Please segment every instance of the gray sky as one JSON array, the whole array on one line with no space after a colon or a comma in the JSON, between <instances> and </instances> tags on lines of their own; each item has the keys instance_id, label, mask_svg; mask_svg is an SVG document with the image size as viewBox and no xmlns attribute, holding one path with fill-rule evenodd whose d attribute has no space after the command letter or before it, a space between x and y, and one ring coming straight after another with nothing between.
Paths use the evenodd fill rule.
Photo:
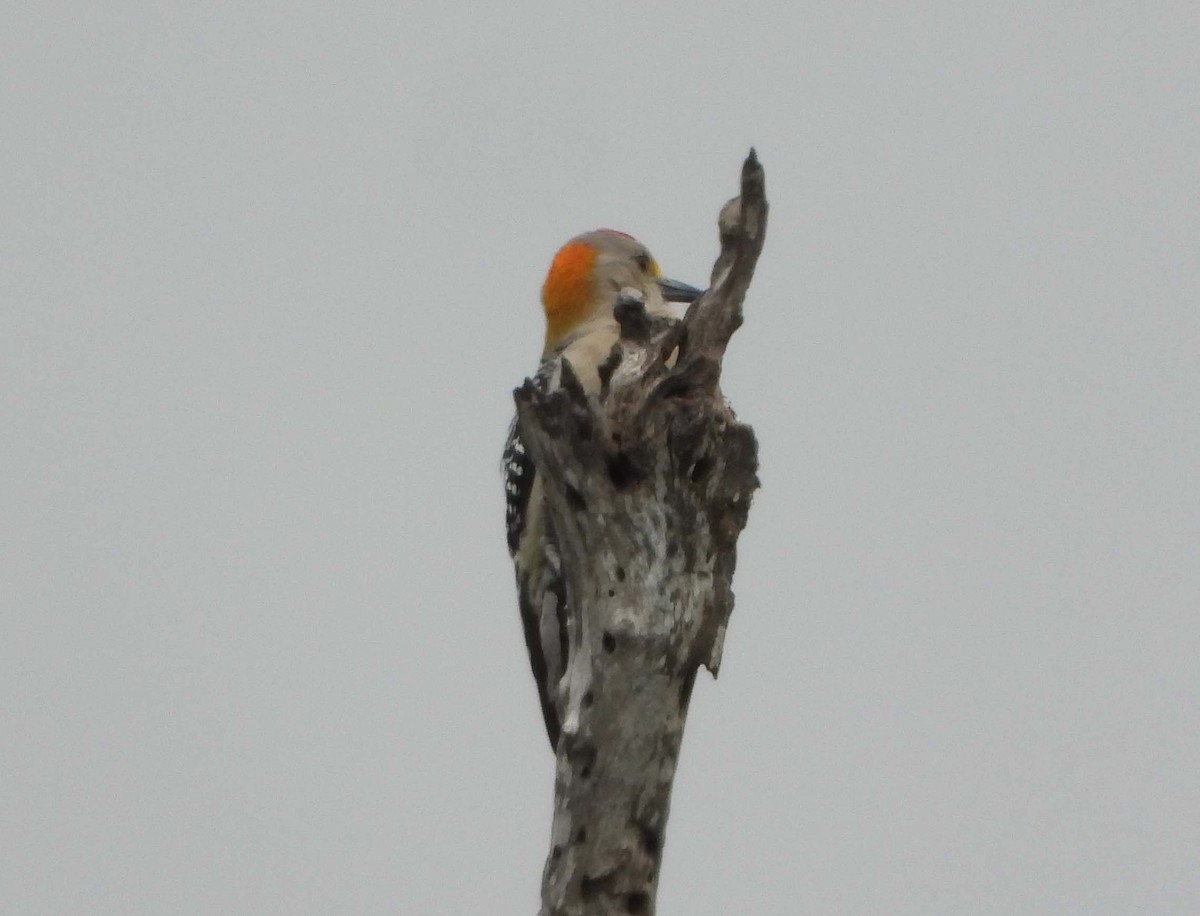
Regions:
<instances>
[{"instance_id":1,"label":"gray sky","mask_svg":"<svg viewBox=\"0 0 1200 916\"><path fill-rule=\"evenodd\" d=\"M504 540L498 463L514 388L533 367L542 342L537 292L554 248L576 232L605 225L637 234L673 277L703 283L716 253L715 218L752 143L767 169L771 236L726 365L726 392L760 436L763 485L744 536L722 678L698 684L674 798L660 897L661 913L1192 914L1200 895L1200 82L1200 9L1194 4L922 4L810 10L794 5L407 4L346 8L299 4L8 4L0 15L0 657L0 898L10 914L533 913L547 843L553 775L522 642Z\"/></svg>"}]
</instances>

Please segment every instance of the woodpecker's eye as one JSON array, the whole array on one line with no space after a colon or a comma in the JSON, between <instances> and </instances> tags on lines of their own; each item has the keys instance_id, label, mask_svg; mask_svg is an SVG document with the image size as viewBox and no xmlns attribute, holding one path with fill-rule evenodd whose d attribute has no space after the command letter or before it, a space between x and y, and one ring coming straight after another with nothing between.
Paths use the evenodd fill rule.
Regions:
<instances>
[{"instance_id":1,"label":"woodpecker's eye","mask_svg":"<svg viewBox=\"0 0 1200 916\"><path fill-rule=\"evenodd\" d=\"M648 253L642 252L635 257L635 262L639 270L647 273L651 271L652 259Z\"/></svg>"}]
</instances>

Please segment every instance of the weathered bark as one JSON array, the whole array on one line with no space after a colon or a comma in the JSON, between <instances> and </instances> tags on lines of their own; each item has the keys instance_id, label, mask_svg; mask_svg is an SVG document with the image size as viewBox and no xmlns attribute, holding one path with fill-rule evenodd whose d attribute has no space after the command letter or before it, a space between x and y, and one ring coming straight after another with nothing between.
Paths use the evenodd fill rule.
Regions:
<instances>
[{"instance_id":1,"label":"weathered bark","mask_svg":"<svg viewBox=\"0 0 1200 916\"><path fill-rule=\"evenodd\" d=\"M730 612L737 537L745 524L757 477L757 448L752 429L737 422L718 386L727 340L742 322L742 304L764 241L767 213L763 172L752 149L742 169L740 196L724 206L719 221L721 248L709 289L676 324L650 318L637 299L624 299L616 310L623 334L601 376L606 380L599 398L588 398L565 363L560 387L547 393L528 381L515 395L523 438L544 481L548 513L566 576L570 654L559 700L562 735L557 751L552 847L543 874L542 916L653 913L671 790L693 681L701 663L716 676Z\"/></svg>"}]
</instances>

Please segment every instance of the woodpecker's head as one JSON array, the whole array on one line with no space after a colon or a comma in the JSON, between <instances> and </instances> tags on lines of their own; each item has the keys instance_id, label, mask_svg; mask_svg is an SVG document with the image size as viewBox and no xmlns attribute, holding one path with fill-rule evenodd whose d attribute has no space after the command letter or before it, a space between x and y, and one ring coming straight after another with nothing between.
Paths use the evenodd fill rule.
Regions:
<instances>
[{"instance_id":1,"label":"woodpecker's head","mask_svg":"<svg viewBox=\"0 0 1200 916\"><path fill-rule=\"evenodd\" d=\"M551 351L572 332L591 320L611 315L621 289L630 287L642 293L648 310L652 313L667 312L665 302L693 302L702 292L686 284L664 278L658 264L643 244L627 234L609 229L600 229L577 236L561 248L555 256L542 289L542 300L547 322L546 351Z\"/></svg>"}]
</instances>

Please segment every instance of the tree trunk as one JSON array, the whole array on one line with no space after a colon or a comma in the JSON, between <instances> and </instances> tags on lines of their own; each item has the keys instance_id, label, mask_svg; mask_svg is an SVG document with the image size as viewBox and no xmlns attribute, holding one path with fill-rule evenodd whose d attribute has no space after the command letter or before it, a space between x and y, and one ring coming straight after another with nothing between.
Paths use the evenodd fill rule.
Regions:
<instances>
[{"instance_id":1,"label":"tree trunk","mask_svg":"<svg viewBox=\"0 0 1200 916\"><path fill-rule=\"evenodd\" d=\"M546 504L566 577L570 653L559 699L563 732L557 751L552 847L543 873L542 916L653 914L670 797L692 686L701 663L717 675L725 630L732 607L736 543L757 485L757 447L752 429L737 422L718 385L727 340L742 322L742 303L764 241L767 215L763 171L752 150L742 169L741 194L723 207L719 221L721 248L709 289L678 323L650 318L637 298L623 298L615 311L623 333L602 373L601 397L589 400L565 362L559 388L544 392L528 380L515 394L522 437L544 482Z\"/></svg>"}]
</instances>

